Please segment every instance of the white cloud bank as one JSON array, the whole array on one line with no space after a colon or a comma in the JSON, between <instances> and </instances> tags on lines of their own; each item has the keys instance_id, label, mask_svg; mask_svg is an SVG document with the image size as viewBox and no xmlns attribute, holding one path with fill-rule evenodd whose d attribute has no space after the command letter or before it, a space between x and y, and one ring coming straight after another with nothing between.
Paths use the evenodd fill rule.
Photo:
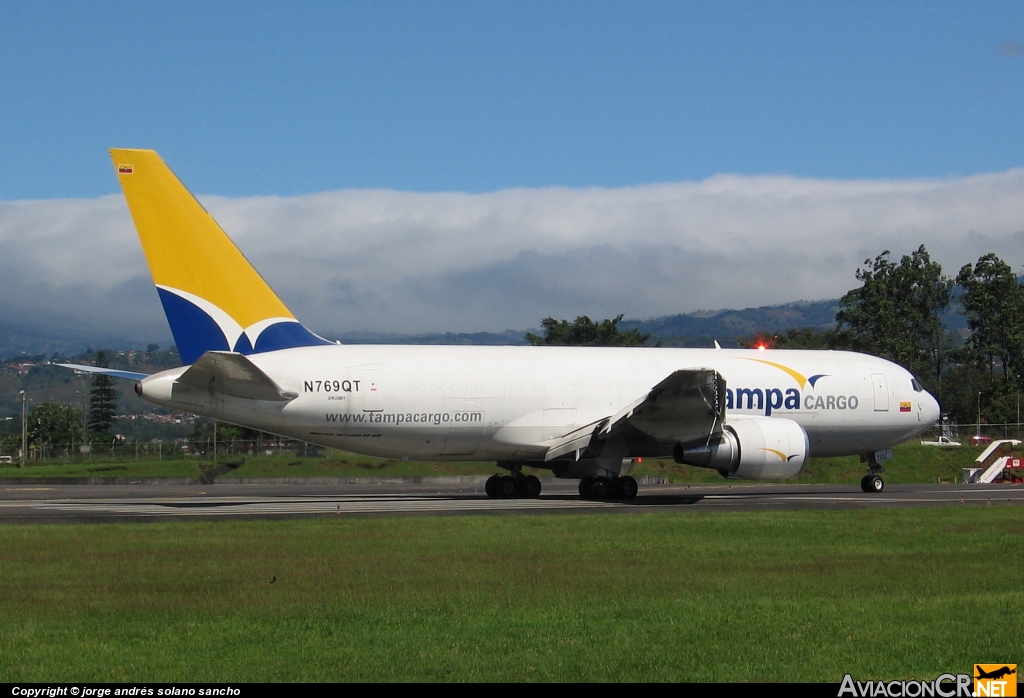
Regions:
<instances>
[{"instance_id":1,"label":"white cloud bank","mask_svg":"<svg viewBox=\"0 0 1024 698\"><path fill-rule=\"evenodd\" d=\"M716 176L703 181L608 189L514 189L482 194L344 190L304 196L243 198L201 197L205 205L298 317L326 337L349 331L476 331L534 327L544 316L647 317L704 309L753 306L836 297L855 285L854 271L864 260L890 248L897 257L924 243L950 276L982 254L993 251L1019 271L1024 260L1024 168L1007 172L943 180L833 181L774 176ZM0 202L0 323L32 324L41 328L96 328L141 339L169 337L123 198L113 194L100 199Z\"/></svg>"}]
</instances>

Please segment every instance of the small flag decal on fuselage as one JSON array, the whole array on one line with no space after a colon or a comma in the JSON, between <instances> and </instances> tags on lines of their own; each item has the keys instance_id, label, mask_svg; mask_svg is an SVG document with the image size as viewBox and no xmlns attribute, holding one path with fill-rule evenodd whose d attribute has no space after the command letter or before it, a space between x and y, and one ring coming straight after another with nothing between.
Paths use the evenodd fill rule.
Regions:
<instances>
[{"instance_id":1,"label":"small flag decal on fuselage","mask_svg":"<svg viewBox=\"0 0 1024 698\"><path fill-rule=\"evenodd\" d=\"M900 402L900 412L911 412L912 407L910 402Z\"/></svg>"},{"instance_id":2,"label":"small flag decal on fuselage","mask_svg":"<svg viewBox=\"0 0 1024 698\"><path fill-rule=\"evenodd\" d=\"M118 174L133 174L133 165L129 164L118 164Z\"/></svg>"}]
</instances>

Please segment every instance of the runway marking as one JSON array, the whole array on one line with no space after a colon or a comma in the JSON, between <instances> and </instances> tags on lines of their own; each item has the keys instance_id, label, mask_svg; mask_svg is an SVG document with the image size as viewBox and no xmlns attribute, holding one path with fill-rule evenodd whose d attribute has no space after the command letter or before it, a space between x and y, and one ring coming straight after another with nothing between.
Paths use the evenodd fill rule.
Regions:
<instances>
[{"instance_id":1,"label":"runway marking","mask_svg":"<svg viewBox=\"0 0 1024 698\"><path fill-rule=\"evenodd\" d=\"M1024 505L1024 489L1002 490L965 488L894 491L881 494L869 494L828 490L813 492L734 489L711 492L673 487L645 492L635 501L579 499L570 488L555 488L544 497L536 499L489 499L477 490L390 492L348 492L328 494L268 494L206 496L207 490L154 497L139 496L90 498L86 497L62 498L57 493L34 498L0 500L0 521L13 521L32 516L59 520L117 517L141 519L186 517L200 518L316 516L486 513L573 512L675 511L723 508L741 508L762 509L812 507L823 508L954 505ZM60 488L44 487L5 488L9 491L46 491Z\"/></svg>"},{"instance_id":2,"label":"runway marking","mask_svg":"<svg viewBox=\"0 0 1024 698\"><path fill-rule=\"evenodd\" d=\"M831 496L785 495L705 495L703 500L728 499L740 501L751 501L755 499L766 499L772 501L815 501L836 502L883 503L950 502L949 498L911 497L846 496L841 495ZM972 497L963 499L965 503L993 499L991 496L981 495L975 492ZM1024 501L1024 496L1020 497L1006 497L1015 501ZM1001 495L995 499L1002 499Z\"/></svg>"},{"instance_id":3,"label":"runway marking","mask_svg":"<svg viewBox=\"0 0 1024 698\"><path fill-rule=\"evenodd\" d=\"M332 514L458 511L491 511L501 509L530 510L555 508L578 509L606 508L617 503L583 500L559 500L525 499L515 500L424 498L378 498L319 498L311 500L295 499L284 501L277 499L256 500L247 497L242 501L183 500L179 499L159 502L131 502L112 500L47 501L25 502L3 502L0 506L27 508L45 511L92 514L144 516L217 516L291 514Z\"/></svg>"}]
</instances>

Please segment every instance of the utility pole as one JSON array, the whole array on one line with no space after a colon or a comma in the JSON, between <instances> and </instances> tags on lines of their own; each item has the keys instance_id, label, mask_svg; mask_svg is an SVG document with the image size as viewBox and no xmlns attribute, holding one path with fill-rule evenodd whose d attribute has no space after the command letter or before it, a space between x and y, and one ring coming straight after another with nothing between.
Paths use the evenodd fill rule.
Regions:
<instances>
[{"instance_id":1,"label":"utility pole","mask_svg":"<svg viewBox=\"0 0 1024 698\"><path fill-rule=\"evenodd\" d=\"M83 411L82 414L82 434L83 442L82 440L83 449L87 449L87 429L88 407L88 392L86 389L86 383L83 375L82 382Z\"/></svg>"},{"instance_id":2,"label":"utility pole","mask_svg":"<svg viewBox=\"0 0 1024 698\"><path fill-rule=\"evenodd\" d=\"M978 392L978 415L976 431L976 435L980 437L980 433L981 413L980 406L981 392Z\"/></svg>"},{"instance_id":3,"label":"utility pole","mask_svg":"<svg viewBox=\"0 0 1024 698\"><path fill-rule=\"evenodd\" d=\"M21 390L22 404L22 436L21 457L19 460L19 467L24 467L25 458L27 457L27 426L26 419L27 415L26 406L26 402L27 398L25 390Z\"/></svg>"},{"instance_id":4,"label":"utility pole","mask_svg":"<svg viewBox=\"0 0 1024 698\"><path fill-rule=\"evenodd\" d=\"M88 404L89 391L87 389L84 374L79 374L82 378L82 389L80 393L82 397L83 406L82 413L82 431L81 429L82 444L80 448L80 454L85 454L89 452L87 432Z\"/></svg>"}]
</instances>

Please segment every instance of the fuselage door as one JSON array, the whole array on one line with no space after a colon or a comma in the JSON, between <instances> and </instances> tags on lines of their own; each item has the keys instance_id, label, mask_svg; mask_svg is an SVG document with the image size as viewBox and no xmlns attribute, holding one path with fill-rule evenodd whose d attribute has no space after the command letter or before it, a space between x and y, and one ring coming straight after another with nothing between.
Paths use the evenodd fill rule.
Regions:
<instances>
[{"instance_id":1,"label":"fuselage door","mask_svg":"<svg viewBox=\"0 0 1024 698\"><path fill-rule=\"evenodd\" d=\"M872 379L874 399L874 411L889 411L889 394L887 380L884 374L872 374Z\"/></svg>"},{"instance_id":2,"label":"fuselage door","mask_svg":"<svg viewBox=\"0 0 1024 698\"><path fill-rule=\"evenodd\" d=\"M363 392L363 411L374 412L380 412L384 410L384 394L381 371L376 369L362 370L362 379L361 392Z\"/></svg>"}]
</instances>

